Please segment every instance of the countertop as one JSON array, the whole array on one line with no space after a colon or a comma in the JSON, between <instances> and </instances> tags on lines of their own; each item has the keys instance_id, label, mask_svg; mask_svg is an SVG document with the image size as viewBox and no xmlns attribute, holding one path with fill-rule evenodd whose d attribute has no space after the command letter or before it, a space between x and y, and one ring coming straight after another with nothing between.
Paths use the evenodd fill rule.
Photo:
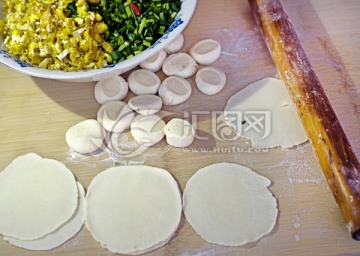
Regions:
<instances>
[{"instance_id":1,"label":"countertop","mask_svg":"<svg viewBox=\"0 0 360 256\"><path fill-rule=\"evenodd\" d=\"M246 166L271 179L272 183L269 188L278 201L279 215L274 230L256 242L241 247L230 247L210 244L197 235L183 215L178 231L167 245L152 252L147 255L360 255L360 243L351 239L325 180L310 142L288 149L254 150L247 140L217 140L217 136L225 131L221 123L217 125L211 114L223 111L229 97L251 83L267 76L276 76L276 70L252 17L248 3L244 0L199 0L195 14L184 32L185 42L184 51L188 52L191 46L201 39L212 38L222 43L222 55L214 65L224 70L228 79L225 89L215 96L207 96L200 93L195 86L194 78L189 79L193 87L193 94L187 102L178 106L163 108L173 116L183 117L187 115L197 126L198 138L187 150L172 148L162 141L141 155L131 158L124 158L106 150L94 155L83 156L70 150L65 141L65 133L69 127L85 119L94 118L100 106L94 99L94 82L78 84L31 77L14 71L0 64L0 170L4 169L17 156L31 152L61 161L71 169L78 180L86 189L95 175L104 170L115 165L144 164L163 168L172 173L183 190L188 179L199 169L212 163L231 162ZM360 1L354 0L325 1L321 0L282 1L287 12L294 25L305 50L356 153L360 158L360 17ZM0 255L112 255L94 240L85 226L75 237L53 251L33 252L17 248L0 239ZM125 135L123 145L127 143Z\"/></svg>"}]
</instances>

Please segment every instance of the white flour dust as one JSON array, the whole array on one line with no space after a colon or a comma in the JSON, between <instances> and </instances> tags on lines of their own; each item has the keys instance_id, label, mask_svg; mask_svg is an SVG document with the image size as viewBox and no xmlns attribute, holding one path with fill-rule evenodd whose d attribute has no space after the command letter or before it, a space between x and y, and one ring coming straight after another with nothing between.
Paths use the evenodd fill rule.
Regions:
<instances>
[{"instance_id":1,"label":"white flour dust","mask_svg":"<svg viewBox=\"0 0 360 256\"><path fill-rule=\"evenodd\" d=\"M161 142L149 148L142 148L134 141L129 133L123 133L115 136L111 136L101 148L93 153L89 154L81 154L71 149L67 149L65 163L71 163L76 164L81 163L90 168L102 168L107 167L107 168L120 165L142 165L148 161L153 161L158 159L171 149L172 147L168 145L162 145Z\"/></svg>"},{"instance_id":2,"label":"white flour dust","mask_svg":"<svg viewBox=\"0 0 360 256\"><path fill-rule=\"evenodd\" d=\"M288 179L291 184L296 184L313 183L318 185L325 184L325 179L322 173L319 169L317 164L318 162L309 142L305 144L297 146L296 148L286 150L286 158L274 165L268 167L269 170L274 169L280 167L288 166L287 175L288 175Z\"/></svg>"},{"instance_id":3,"label":"white flour dust","mask_svg":"<svg viewBox=\"0 0 360 256\"><path fill-rule=\"evenodd\" d=\"M276 76L277 70L271 58L267 48L258 29L254 28L253 30L241 31L237 29L221 29L216 31L212 31L211 34L216 34L217 35L215 39L221 43L222 52L221 57L215 64L219 65L227 74L231 74L231 77L228 77L229 81L234 81L237 83L248 84L253 81L268 76ZM261 69L257 68L261 66Z\"/></svg>"},{"instance_id":4,"label":"white flour dust","mask_svg":"<svg viewBox=\"0 0 360 256\"><path fill-rule=\"evenodd\" d=\"M300 241L301 239L301 237L299 235L295 234L294 237L295 241Z\"/></svg>"}]
</instances>

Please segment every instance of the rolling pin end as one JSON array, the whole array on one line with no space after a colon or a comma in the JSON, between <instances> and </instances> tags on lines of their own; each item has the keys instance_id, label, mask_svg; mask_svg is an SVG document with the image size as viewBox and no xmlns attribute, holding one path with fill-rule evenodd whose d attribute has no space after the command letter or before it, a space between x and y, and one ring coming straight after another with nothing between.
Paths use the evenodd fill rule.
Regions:
<instances>
[{"instance_id":1,"label":"rolling pin end","mask_svg":"<svg viewBox=\"0 0 360 256\"><path fill-rule=\"evenodd\" d=\"M352 236L353 239L357 241L360 241L360 230L359 230L355 232L354 232Z\"/></svg>"}]
</instances>

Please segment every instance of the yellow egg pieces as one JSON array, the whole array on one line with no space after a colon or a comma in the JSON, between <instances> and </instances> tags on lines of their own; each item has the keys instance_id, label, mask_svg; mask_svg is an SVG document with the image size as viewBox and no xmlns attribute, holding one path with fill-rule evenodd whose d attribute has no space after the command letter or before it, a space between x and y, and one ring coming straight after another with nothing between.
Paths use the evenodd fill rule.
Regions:
<instances>
[{"instance_id":1,"label":"yellow egg pieces","mask_svg":"<svg viewBox=\"0 0 360 256\"><path fill-rule=\"evenodd\" d=\"M103 67L112 62L110 54L113 49L109 43L104 42L102 34L108 29L101 16L90 11L86 0L77 0L75 4L77 14L75 18L69 15L68 5L73 1L69 0L45 0L41 1L35 0L22 0L18 1L12 0L5 0L3 11L5 18L0 24L0 31L4 36L4 44L9 53L32 65L55 70L65 70L70 71Z\"/></svg>"}]
</instances>

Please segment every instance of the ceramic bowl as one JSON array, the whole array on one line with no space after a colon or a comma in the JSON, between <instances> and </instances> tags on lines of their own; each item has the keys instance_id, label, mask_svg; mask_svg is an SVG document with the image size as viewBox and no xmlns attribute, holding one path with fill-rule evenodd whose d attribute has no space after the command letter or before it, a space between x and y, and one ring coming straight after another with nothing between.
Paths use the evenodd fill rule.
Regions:
<instances>
[{"instance_id":1,"label":"ceramic bowl","mask_svg":"<svg viewBox=\"0 0 360 256\"><path fill-rule=\"evenodd\" d=\"M61 71L45 69L30 65L21 61L7 52L3 44L4 38L0 37L0 63L1 63L13 69L31 76L50 79L75 82L80 82L97 81L121 74L135 67L140 63L153 55L165 47L177 37L185 28L190 21L196 7L197 0L183 0L182 2L181 9L174 21L164 35L150 47L139 54L124 61L101 68L78 71ZM0 19L3 19L2 8L3 4L0 0Z\"/></svg>"}]
</instances>

